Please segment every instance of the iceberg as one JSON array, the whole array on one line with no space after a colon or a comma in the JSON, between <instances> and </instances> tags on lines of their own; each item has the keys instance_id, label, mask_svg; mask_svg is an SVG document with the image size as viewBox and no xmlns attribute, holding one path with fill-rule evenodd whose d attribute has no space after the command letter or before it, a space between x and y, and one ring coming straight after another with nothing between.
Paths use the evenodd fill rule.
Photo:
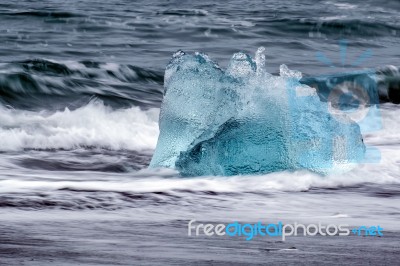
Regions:
<instances>
[{"instance_id":1,"label":"iceberg","mask_svg":"<svg viewBox=\"0 0 400 266\"><path fill-rule=\"evenodd\" d=\"M320 101L315 89L300 83L301 73L290 69L285 65L281 65L279 77L265 71L265 49L261 47L257 51L254 59L250 56L242 52L234 54L228 67L224 70L203 53L187 54L181 51L174 54L165 71L164 84L165 88L159 121L160 135L149 167L163 167L177 169L183 176L261 174L286 170L308 169L317 173L326 174L342 169L346 169L364 159L365 149L359 125L342 113L335 114L329 103Z\"/></svg>"}]
</instances>

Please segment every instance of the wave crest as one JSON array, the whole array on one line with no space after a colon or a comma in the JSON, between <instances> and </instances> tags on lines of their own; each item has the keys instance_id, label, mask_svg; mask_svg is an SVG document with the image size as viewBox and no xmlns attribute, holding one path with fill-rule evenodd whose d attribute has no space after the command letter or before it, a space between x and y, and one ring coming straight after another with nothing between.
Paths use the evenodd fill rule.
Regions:
<instances>
[{"instance_id":1,"label":"wave crest","mask_svg":"<svg viewBox=\"0 0 400 266\"><path fill-rule=\"evenodd\" d=\"M154 149L157 140L158 132L158 109L151 109L144 111L137 107L115 110L110 107L106 106L100 101L94 100L87 105L77 109L73 110L66 108L62 111L51 112L43 111L38 112L22 110L10 109L0 106L0 146L2 151L12 151L26 149L73 149L81 147L96 147L117 150L137 150Z\"/></svg>"}]
</instances>

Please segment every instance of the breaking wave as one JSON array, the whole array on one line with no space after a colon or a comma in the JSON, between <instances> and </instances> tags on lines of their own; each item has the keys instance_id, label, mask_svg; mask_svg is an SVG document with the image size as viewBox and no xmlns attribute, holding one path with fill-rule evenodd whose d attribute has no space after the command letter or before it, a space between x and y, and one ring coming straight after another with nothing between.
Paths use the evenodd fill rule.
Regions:
<instances>
[{"instance_id":1,"label":"breaking wave","mask_svg":"<svg viewBox=\"0 0 400 266\"><path fill-rule=\"evenodd\" d=\"M138 107L117 109L104 105L104 103L98 100L94 100L83 106L74 110L66 109L58 111L34 111L14 109L0 106L0 146L2 151L12 151L26 149L73 149L83 147L96 147L115 150L137 150L154 149L158 135L158 109L153 108L146 110L142 110Z\"/></svg>"}]
</instances>

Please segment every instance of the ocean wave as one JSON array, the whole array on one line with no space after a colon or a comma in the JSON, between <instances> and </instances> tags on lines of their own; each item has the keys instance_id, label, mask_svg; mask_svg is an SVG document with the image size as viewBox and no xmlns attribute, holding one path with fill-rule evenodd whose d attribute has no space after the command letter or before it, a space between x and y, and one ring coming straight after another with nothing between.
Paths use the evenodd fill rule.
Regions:
<instances>
[{"instance_id":1,"label":"ocean wave","mask_svg":"<svg viewBox=\"0 0 400 266\"><path fill-rule=\"evenodd\" d=\"M71 110L84 106L94 97L115 108L127 108L133 106L138 106L145 108L160 107L163 95L163 73L149 69L142 68L132 65L91 61L68 61L62 62L43 59L32 59L22 61L0 64L0 103L19 109L32 110L61 110L67 107ZM377 79L373 81L377 83L380 102L387 102L400 103L400 76L398 68L394 66L385 66L377 69L375 75ZM340 76L344 75L346 80L355 80L361 77L370 75L371 71L359 71L359 74L339 74L328 77L306 77L301 82L311 86L325 87Z\"/></svg>"},{"instance_id":2,"label":"ocean wave","mask_svg":"<svg viewBox=\"0 0 400 266\"><path fill-rule=\"evenodd\" d=\"M41 163L37 153L8 153L0 159L0 167L3 172L3 177L0 181L0 208L33 209L106 210L132 208L148 208L152 211L159 206L169 206L175 210L177 205L184 209L196 204L196 208L206 209L210 206L227 209L240 203L244 197L248 200L242 207L247 210L249 202L254 203L254 212L259 211L267 201L270 210L278 213L287 208L287 203L293 200L298 201L298 193L302 193L300 205L309 211L311 207L318 217L326 210L317 206L330 206L332 210L339 209L339 204L346 204L360 212L360 202L351 201L363 197L362 204L366 215L371 211L370 204L379 204L384 201L397 199L400 191L400 162L398 130L399 111L395 104L385 104L381 106L382 129L364 136L365 144L377 147L380 151L382 159L378 162L361 164L349 172L323 176L307 171L286 171L254 176L212 176L185 178L180 177L176 171L168 169L145 169L145 165L138 171L126 171L127 161L120 159L123 154L119 151L112 152L108 155L102 151L88 157L81 151L45 152ZM14 124L10 122L3 126L0 136L1 146L10 142L11 136L25 140L29 147L36 143L43 144L42 148L55 143L52 148L60 148L55 139L72 147L96 144L103 147L122 149L131 148L136 150L141 143L142 148L154 148L158 132L157 122L158 109L143 111L137 108L114 110L98 102L92 102L88 106L72 111L67 111L50 114L16 110L1 110L0 122L14 118ZM32 133L30 140L12 132L16 124L22 129ZM87 138L75 132L88 132L99 138ZM290 211L298 212L296 203ZM54 137L44 132L55 132ZM43 127L36 128L35 124L39 124ZM152 151L148 150L148 160ZM19 167L14 167L16 159ZM64 162L61 167L56 162ZM76 159L65 159L72 156Z\"/></svg>"},{"instance_id":3,"label":"ocean wave","mask_svg":"<svg viewBox=\"0 0 400 266\"><path fill-rule=\"evenodd\" d=\"M376 147L385 146L389 147L392 146L395 151L400 144L400 134L399 136L400 126L399 122L400 114L400 110L397 105L389 103L379 105L380 116L372 120L369 122L373 123L377 121L376 119L381 120L382 124L381 128L374 132L370 132L364 135L364 139L369 145L378 146Z\"/></svg>"},{"instance_id":4,"label":"ocean wave","mask_svg":"<svg viewBox=\"0 0 400 266\"><path fill-rule=\"evenodd\" d=\"M117 107L126 107L134 105L145 107L158 107L162 97L161 85L163 81L163 75L155 71L141 68L136 66L111 63L105 63L90 61L74 61L62 62L40 59L35 59L9 63L0 65L0 101L4 104L23 109L54 109L67 107L75 108L87 103L88 99L93 96L102 100L107 104Z\"/></svg>"},{"instance_id":5,"label":"ocean wave","mask_svg":"<svg viewBox=\"0 0 400 266\"><path fill-rule=\"evenodd\" d=\"M381 108L382 129L364 135L365 144L377 148L381 155L381 159L373 163L362 163L350 171L323 176L305 170L276 172L264 175L222 176L211 176L183 178L173 169L147 169L145 164L139 171L118 171L125 167L130 155L125 155L119 151L108 153L101 152L89 157L80 151L67 151L55 154L50 152L41 159L48 165L53 161L66 163L70 162L76 165L67 171L61 168L51 169L26 166L26 159L39 158L40 155L26 153L22 155L17 153L13 156L3 157L0 161L0 167L3 171L4 177L0 182L0 193L45 192L63 190L78 192L90 191L94 192L143 193L187 193L191 194L258 193L267 193L276 191L326 193L333 190L348 190L358 189L363 193L374 193L372 188L363 190L363 187L372 185L400 186L400 154L398 150L400 139L398 135L400 111L394 104L383 104ZM35 144L39 144L43 147L72 147L90 145L120 149L134 149L143 148L148 149L147 164L156 143L158 132L157 121L158 109L142 111L138 108L113 111L100 103L94 102L84 108L71 112L61 112L46 118L45 114L33 114L26 111L17 111L18 115L14 122L20 124L21 129L35 129L35 123L40 123L43 127L31 131L32 135L27 139L23 133L14 134L11 123L7 124L8 132L3 125L0 137L0 146L3 146L13 138L25 141L26 147L31 147ZM117 170L95 169L101 165L120 166ZM9 163L16 160L25 164L17 168ZM23 141L13 142L14 150L22 147L15 144ZM87 169L77 175L80 168ZM57 134L45 134L46 130ZM64 159L73 156L76 160ZM121 161L121 156L128 158ZM382 195L387 192L377 191ZM17 178L23 174L24 179ZM87 133L86 136L77 132ZM37 165L38 162L28 162ZM0 120L4 121L4 115Z\"/></svg>"},{"instance_id":6,"label":"ocean wave","mask_svg":"<svg viewBox=\"0 0 400 266\"><path fill-rule=\"evenodd\" d=\"M351 91L356 87L361 86L363 90L369 95L368 99L362 99L363 101L367 100L369 104L376 104L388 102L399 104L400 102L400 72L398 67L391 65L380 67L375 70L360 70L351 72L339 73L331 75L311 76L303 78L300 82L315 88L322 101L327 101L327 98L332 90L337 85L342 85L347 84L345 87Z\"/></svg>"},{"instance_id":7,"label":"ocean wave","mask_svg":"<svg viewBox=\"0 0 400 266\"><path fill-rule=\"evenodd\" d=\"M158 109L141 110L139 107L135 107L120 109L114 109L105 105L100 101L97 100L77 109L73 110L66 108L61 111L52 112L46 111L30 111L7 108L0 106L0 147L1 151L13 151L27 149L75 149L81 147L97 147L116 150L134 150L153 149L156 144L158 133Z\"/></svg>"},{"instance_id":8,"label":"ocean wave","mask_svg":"<svg viewBox=\"0 0 400 266\"><path fill-rule=\"evenodd\" d=\"M400 179L395 170L390 173L383 173L372 166L365 165L344 175L332 175L323 177L307 171L283 172L257 176L207 177L179 178L175 171L161 169L154 171L146 169L135 173L106 173L84 172L77 174L73 172L50 172L46 171L26 173L24 179L14 178L15 172L0 181L0 208L41 209L69 209L73 210L92 209L100 209L111 210L136 207L163 206L189 206L194 202L202 202L206 205L223 206L228 207L232 204L237 204L244 196L248 201L260 204L266 200L272 204L277 201L286 202L285 197L294 197L299 192L304 200L318 199L312 195L317 196L323 194L322 203L327 204L328 200L356 194L364 196L369 201L379 198L399 198L400 184Z\"/></svg>"},{"instance_id":9,"label":"ocean wave","mask_svg":"<svg viewBox=\"0 0 400 266\"><path fill-rule=\"evenodd\" d=\"M388 174L380 174L376 171L371 172L372 166L364 165L358 169L353 170L345 174L337 175L322 176L308 171L286 171L273 173L265 175L256 175L221 177L202 177L180 178L175 171L169 171L163 168L156 171L144 169L135 173L123 174L97 173L91 172L81 173L79 178L74 177L75 173L63 173L63 179L61 179L61 172L57 174L50 172L39 172L27 174L25 180L15 179L6 179L0 180L1 187L0 192L5 193L14 192L67 190L79 192L90 191L144 193L178 192L215 194L234 193L264 193L280 191L289 192L300 192L313 191L317 189L350 189L370 184L391 184L400 185L400 178L394 170ZM388 166L391 160L387 160Z\"/></svg>"},{"instance_id":10,"label":"ocean wave","mask_svg":"<svg viewBox=\"0 0 400 266\"><path fill-rule=\"evenodd\" d=\"M380 37L385 36L395 30L399 30L399 26L394 23L385 21L378 21L371 18L355 19L349 14L336 15L323 17L317 17L310 14L310 18L297 18L283 15L278 17L266 18L257 22L260 25L270 26L264 29L260 29L259 32L266 32L270 35L283 37L289 33L296 35L303 36L305 33L311 37L316 36L330 36L334 35L342 37L350 33L352 37L360 37L369 36ZM286 29L283 31L280 29Z\"/></svg>"}]
</instances>

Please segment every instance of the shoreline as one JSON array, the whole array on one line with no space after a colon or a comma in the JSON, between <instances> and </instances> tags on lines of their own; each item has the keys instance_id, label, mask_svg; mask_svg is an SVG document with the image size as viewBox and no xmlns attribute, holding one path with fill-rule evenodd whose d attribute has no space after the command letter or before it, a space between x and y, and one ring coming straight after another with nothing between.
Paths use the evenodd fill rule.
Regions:
<instances>
[{"instance_id":1,"label":"shoreline","mask_svg":"<svg viewBox=\"0 0 400 266\"><path fill-rule=\"evenodd\" d=\"M290 265L305 262L309 265L346 263L348 265L395 265L400 258L400 231L386 231L382 237L336 236L331 237L315 236L291 236L284 242L279 239L264 237L256 237L250 241L246 241L243 237L211 236L202 235L190 238L187 234L187 220L171 220L166 222L142 221L136 220L115 218L114 213L110 212L87 218L39 219L7 220L0 223L0 265L139 265L225 265L264 264L267 260L269 264L280 265Z\"/></svg>"}]
</instances>

